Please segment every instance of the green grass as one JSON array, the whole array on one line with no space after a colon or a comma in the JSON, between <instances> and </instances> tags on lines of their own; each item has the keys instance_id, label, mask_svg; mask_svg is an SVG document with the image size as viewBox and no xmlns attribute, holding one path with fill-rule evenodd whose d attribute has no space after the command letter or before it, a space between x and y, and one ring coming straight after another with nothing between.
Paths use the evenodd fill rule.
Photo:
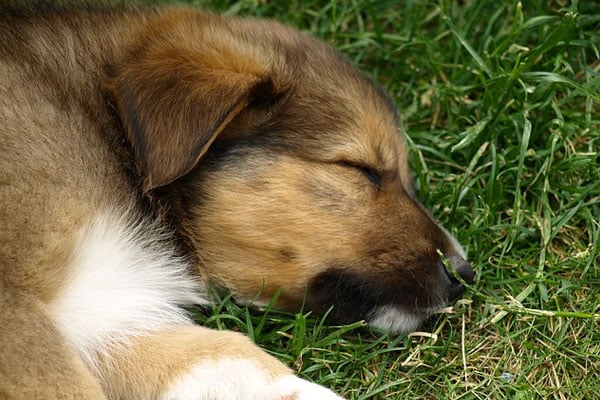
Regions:
<instances>
[{"instance_id":1,"label":"green grass","mask_svg":"<svg viewBox=\"0 0 600 400\"><path fill-rule=\"evenodd\" d=\"M349 59L388 89L401 111L411 146L411 158L421 199L466 246L477 273L477 282L455 306L432 319L419 334L394 338L361 325L335 328L319 317L242 309L226 299L197 317L209 327L242 330L305 377L329 386L351 399L515 398L584 399L600 398L600 26L600 3L594 0L517 1L479 0L425 2L421 1L352 0L344 1L288 0L206 1L191 2L226 13L274 18L307 31L339 48Z\"/></svg>"}]
</instances>

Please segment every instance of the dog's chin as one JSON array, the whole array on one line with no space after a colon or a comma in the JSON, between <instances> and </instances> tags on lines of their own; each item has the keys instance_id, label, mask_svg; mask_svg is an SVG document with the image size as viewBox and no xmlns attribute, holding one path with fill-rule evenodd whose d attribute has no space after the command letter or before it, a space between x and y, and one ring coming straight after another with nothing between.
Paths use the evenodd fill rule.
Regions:
<instances>
[{"instance_id":1,"label":"dog's chin","mask_svg":"<svg viewBox=\"0 0 600 400\"><path fill-rule=\"evenodd\" d=\"M392 334L405 334L413 332L419 328L423 322L431 313L416 313L407 311L396 305L387 305L378 307L372 312L366 320L369 326L386 331Z\"/></svg>"},{"instance_id":2,"label":"dog's chin","mask_svg":"<svg viewBox=\"0 0 600 400\"><path fill-rule=\"evenodd\" d=\"M398 305L389 304L375 307L364 319L368 326L384 331L390 334L399 335L407 334L418 330L424 321L441 308L433 308L426 310L419 310L419 312L409 311ZM250 300L246 300L236 297L236 302L248 306L261 308L265 308L269 307L269 302L254 298ZM352 323L357 321L353 319L346 320L335 313L335 308L333 308L333 322L338 323Z\"/></svg>"}]
</instances>

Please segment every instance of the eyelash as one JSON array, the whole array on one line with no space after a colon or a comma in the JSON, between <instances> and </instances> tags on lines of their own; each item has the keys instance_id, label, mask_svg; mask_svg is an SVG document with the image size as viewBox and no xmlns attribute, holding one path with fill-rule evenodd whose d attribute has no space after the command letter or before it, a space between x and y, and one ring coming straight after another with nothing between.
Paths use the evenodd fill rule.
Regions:
<instances>
[{"instance_id":1,"label":"eyelash","mask_svg":"<svg viewBox=\"0 0 600 400\"><path fill-rule=\"evenodd\" d=\"M358 163L352 162L344 161L340 163L340 164L346 167L352 168L357 170L364 174L375 187L379 189L382 187L382 178L379 172L374 169Z\"/></svg>"}]
</instances>

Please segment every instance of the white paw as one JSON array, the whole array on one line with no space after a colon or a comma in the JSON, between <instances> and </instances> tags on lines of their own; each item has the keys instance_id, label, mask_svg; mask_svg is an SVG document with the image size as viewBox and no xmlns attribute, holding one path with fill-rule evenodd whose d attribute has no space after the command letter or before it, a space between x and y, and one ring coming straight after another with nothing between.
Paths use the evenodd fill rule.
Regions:
<instances>
[{"instance_id":1,"label":"white paw","mask_svg":"<svg viewBox=\"0 0 600 400\"><path fill-rule=\"evenodd\" d=\"M328 389L316 384L291 375L276 379L270 386L273 393L270 399L275 400L343 400L343 399Z\"/></svg>"},{"instance_id":2,"label":"white paw","mask_svg":"<svg viewBox=\"0 0 600 400\"><path fill-rule=\"evenodd\" d=\"M272 380L258 364L248 359L227 358L218 360L205 361L194 366L191 370L174 381L169 389L160 399L164 400L344 400L328 389L295 376L289 375Z\"/></svg>"}]
</instances>

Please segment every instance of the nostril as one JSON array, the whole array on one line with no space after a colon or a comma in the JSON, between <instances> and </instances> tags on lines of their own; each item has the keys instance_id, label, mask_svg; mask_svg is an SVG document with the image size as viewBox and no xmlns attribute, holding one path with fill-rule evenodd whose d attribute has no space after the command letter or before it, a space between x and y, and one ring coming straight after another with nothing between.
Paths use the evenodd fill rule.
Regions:
<instances>
[{"instance_id":1,"label":"nostril","mask_svg":"<svg viewBox=\"0 0 600 400\"><path fill-rule=\"evenodd\" d=\"M475 273L470 263L465 260L459 256L451 256L447 258L449 262L449 266L468 284L474 283ZM453 272L446 270L447 273L451 281L455 283L459 283L455 276Z\"/></svg>"}]
</instances>

